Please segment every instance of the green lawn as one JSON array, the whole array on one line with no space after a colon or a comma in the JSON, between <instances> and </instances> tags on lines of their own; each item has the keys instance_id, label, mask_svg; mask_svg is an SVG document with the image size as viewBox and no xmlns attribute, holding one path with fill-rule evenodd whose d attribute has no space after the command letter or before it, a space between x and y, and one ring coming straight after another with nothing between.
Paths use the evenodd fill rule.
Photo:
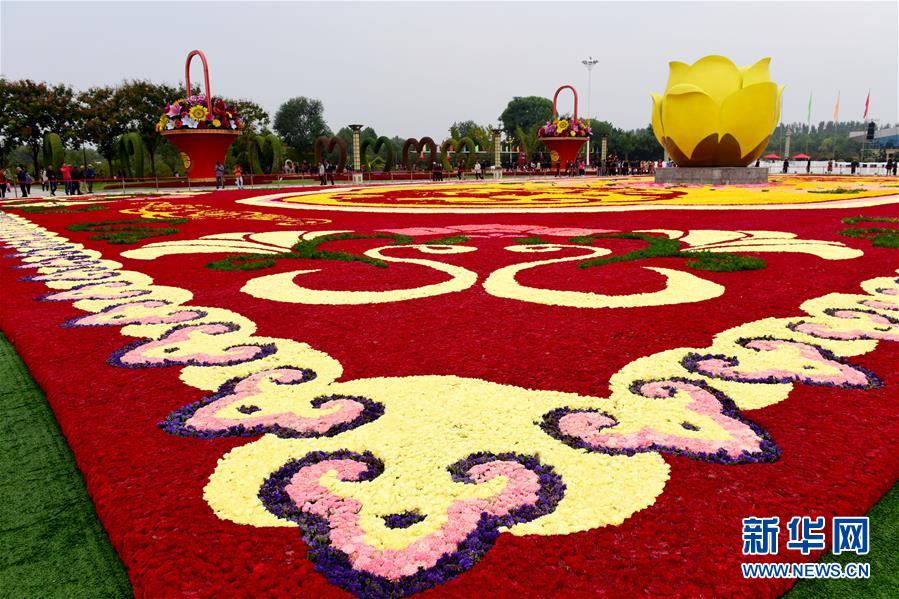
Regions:
<instances>
[{"instance_id":1,"label":"green lawn","mask_svg":"<svg viewBox=\"0 0 899 599\"><path fill-rule=\"evenodd\" d=\"M822 558L821 562L836 562L844 564L851 562L870 563L871 575L870 579L846 580L801 580L785 595L785 599L805 599L892 598L899 597L899 512L899 485L895 485L869 512L871 539L869 555L859 556L853 553L843 553L837 557L828 553Z\"/></svg>"},{"instance_id":2,"label":"green lawn","mask_svg":"<svg viewBox=\"0 0 899 599\"><path fill-rule=\"evenodd\" d=\"M7 339L0 332L0 477L0 597L87 599L132 596L132 590L123 566L98 519L72 455L44 395Z\"/></svg>"}]
</instances>

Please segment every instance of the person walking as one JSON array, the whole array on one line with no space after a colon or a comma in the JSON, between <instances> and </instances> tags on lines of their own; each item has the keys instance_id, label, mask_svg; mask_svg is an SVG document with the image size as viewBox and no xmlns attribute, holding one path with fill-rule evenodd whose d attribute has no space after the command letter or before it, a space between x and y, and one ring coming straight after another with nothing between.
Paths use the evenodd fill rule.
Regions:
<instances>
[{"instance_id":1,"label":"person walking","mask_svg":"<svg viewBox=\"0 0 899 599\"><path fill-rule=\"evenodd\" d=\"M243 189L243 184L242 169L240 164L236 164L233 169L233 173L235 178L235 182L237 189Z\"/></svg>"},{"instance_id":2,"label":"person walking","mask_svg":"<svg viewBox=\"0 0 899 599\"><path fill-rule=\"evenodd\" d=\"M64 184L65 193L67 196L72 194L72 186L71 167L67 163L63 162L60 168L60 172L62 176Z\"/></svg>"},{"instance_id":3,"label":"person walking","mask_svg":"<svg viewBox=\"0 0 899 599\"><path fill-rule=\"evenodd\" d=\"M782 169L782 173L785 174L788 172L789 165L789 161L788 159L784 159Z\"/></svg>"},{"instance_id":4,"label":"person walking","mask_svg":"<svg viewBox=\"0 0 899 599\"><path fill-rule=\"evenodd\" d=\"M828 175L832 174L833 170L833 160L829 160L827 164L827 173Z\"/></svg>"},{"instance_id":5,"label":"person walking","mask_svg":"<svg viewBox=\"0 0 899 599\"><path fill-rule=\"evenodd\" d=\"M93 194L93 184L95 176L95 172L93 166L94 165L88 165L85 172L85 176L87 184L87 192Z\"/></svg>"},{"instance_id":6,"label":"person walking","mask_svg":"<svg viewBox=\"0 0 899 599\"><path fill-rule=\"evenodd\" d=\"M28 197L27 171L21 165L16 168L16 179L19 185L21 191L22 197Z\"/></svg>"},{"instance_id":7,"label":"person walking","mask_svg":"<svg viewBox=\"0 0 899 599\"><path fill-rule=\"evenodd\" d=\"M216 189L224 189L225 187L224 177L225 169L223 163L219 161L216 161L214 169L215 176L216 182Z\"/></svg>"},{"instance_id":8,"label":"person walking","mask_svg":"<svg viewBox=\"0 0 899 599\"><path fill-rule=\"evenodd\" d=\"M46 171L46 175L48 180L48 188L51 196L55 196L56 191L57 187L57 181L58 175L51 165L47 167Z\"/></svg>"},{"instance_id":9,"label":"person walking","mask_svg":"<svg viewBox=\"0 0 899 599\"><path fill-rule=\"evenodd\" d=\"M808 158L806 168L806 173L809 174L810 174L811 170L811 158Z\"/></svg>"},{"instance_id":10,"label":"person walking","mask_svg":"<svg viewBox=\"0 0 899 599\"><path fill-rule=\"evenodd\" d=\"M464 162L461 158L457 163L457 178L460 182L463 178L464 166Z\"/></svg>"},{"instance_id":11,"label":"person walking","mask_svg":"<svg viewBox=\"0 0 899 599\"><path fill-rule=\"evenodd\" d=\"M334 173L337 167L332 163L328 162L326 169L328 181L331 185L335 185L334 177Z\"/></svg>"},{"instance_id":12,"label":"person walking","mask_svg":"<svg viewBox=\"0 0 899 599\"><path fill-rule=\"evenodd\" d=\"M476 180L481 180L483 179L482 172L482 167L479 161L477 161L474 165L474 172Z\"/></svg>"},{"instance_id":13,"label":"person walking","mask_svg":"<svg viewBox=\"0 0 899 599\"><path fill-rule=\"evenodd\" d=\"M318 165L319 183L322 187L326 185L326 168L324 162L320 161Z\"/></svg>"},{"instance_id":14,"label":"person walking","mask_svg":"<svg viewBox=\"0 0 899 599\"><path fill-rule=\"evenodd\" d=\"M47 172L47 169L41 169L40 173L41 187L41 191L47 191L49 187L49 180Z\"/></svg>"},{"instance_id":15,"label":"person walking","mask_svg":"<svg viewBox=\"0 0 899 599\"><path fill-rule=\"evenodd\" d=\"M81 195L81 181L83 176L83 172L79 166L75 165L72 169L71 175L72 179L72 195Z\"/></svg>"},{"instance_id":16,"label":"person walking","mask_svg":"<svg viewBox=\"0 0 899 599\"><path fill-rule=\"evenodd\" d=\"M0 199L6 198L6 194L8 183L5 170L0 167Z\"/></svg>"}]
</instances>

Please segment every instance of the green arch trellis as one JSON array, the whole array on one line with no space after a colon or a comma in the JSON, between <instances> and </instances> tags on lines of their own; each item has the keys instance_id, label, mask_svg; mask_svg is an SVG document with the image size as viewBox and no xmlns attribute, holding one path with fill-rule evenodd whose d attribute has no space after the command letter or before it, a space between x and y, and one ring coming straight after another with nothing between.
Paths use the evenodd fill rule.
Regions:
<instances>
[{"instance_id":1,"label":"green arch trellis","mask_svg":"<svg viewBox=\"0 0 899 599\"><path fill-rule=\"evenodd\" d=\"M126 177L130 178L134 177L139 178L144 178L144 161L145 149L143 141L139 133L135 132L131 132L122 135L119 139L118 144L118 154L120 167L124 172Z\"/></svg>"},{"instance_id":2,"label":"green arch trellis","mask_svg":"<svg viewBox=\"0 0 899 599\"><path fill-rule=\"evenodd\" d=\"M58 134L50 132L44 135L42 152L45 166L51 166L58 171L64 160L64 151L61 140Z\"/></svg>"},{"instance_id":3,"label":"green arch trellis","mask_svg":"<svg viewBox=\"0 0 899 599\"><path fill-rule=\"evenodd\" d=\"M465 168L468 169L472 168L477 158L476 145L474 141L469 137L463 137L460 139L448 139L441 144L440 153L440 158L443 165L446 170L452 170L453 166L450 162L448 157L448 153L451 148L453 152L461 152L463 148L468 148L468 153Z\"/></svg>"},{"instance_id":4,"label":"green arch trellis","mask_svg":"<svg viewBox=\"0 0 899 599\"><path fill-rule=\"evenodd\" d=\"M374 154L378 154L383 146L385 150L385 163L383 171L386 172L393 170L395 163L395 152L392 141L385 136L381 136L376 139L372 138L367 138L362 141L360 147L360 158L364 165L368 163L367 154L370 148Z\"/></svg>"},{"instance_id":5,"label":"green arch trellis","mask_svg":"<svg viewBox=\"0 0 899 599\"><path fill-rule=\"evenodd\" d=\"M266 148L271 148L272 160L270 167L270 174L280 173L284 160L284 151L282 141L275 135L270 133L266 135L251 134L248 154L252 172L256 174L260 174L264 173L261 157L265 152Z\"/></svg>"}]
</instances>

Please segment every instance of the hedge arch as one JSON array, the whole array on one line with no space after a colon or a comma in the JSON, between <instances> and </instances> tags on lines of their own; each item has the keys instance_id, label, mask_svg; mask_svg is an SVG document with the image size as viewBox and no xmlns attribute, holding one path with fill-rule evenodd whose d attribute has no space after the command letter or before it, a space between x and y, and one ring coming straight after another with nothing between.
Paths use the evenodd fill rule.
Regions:
<instances>
[{"instance_id":1,"label":"hedge arch","mask_svg":"<svg viewBox=\"0 0 899 599\"><path fill-rule=\"evenodd\" d=\"M64 160L64 151L61 139L56 133L47 133L44 137L42 150L44 163L45 167L52 166L54 170L58 171Z\"/></svg>"},{"instance_id":2,"label":"hedge arch","mask_svg":"<svg viewBox=\"0 0 899 599\"><path fill-rule=\"evenodd\" d=\"M393 170L395 163L395 152L393 144L391 140L385 136L381 136L376 139L372 138L367 138L363 140L360 146L360 158L364 165L368 163L367 155L369 147L375 155L379 154L382 147L385 149L385 163L383 171L386 172Z\"/></svg>"},{"instance_id":3,"label":"hedge arch","mask_svg":"<svg viewBox=\"0 0 899 599\"><path fill-rule=\"evenodd\" d=\"M138 133L134 132L130 132L122 135L119 139L118 146L119 166L124 171L126 178L131 178L135 177L140 178L144 177L144 161L145 149L143 141Z\"/></svg>"},{"instance_id":4,"label":"hedge arch","mask_svg":"<svg viewBox=\"0 0 899 599\"><path fill-rule=\"evenodd\" d=\"M464 147L468 149L468 154L465 166L466 170L471 169L477 159L476 144L470 137L464 137L458 140L451 138L446 140L441 146L441 160L446 170L453 170L454 165L449 160L448 155L449 149L457 153L462 151Z\"/></svg>"},{"instance_id":5,"label":"hedge arch","mask_svg":"<svg viewBox=\"0 0 899 599\"><path fill-rule=\"evenodd\" d=\"M402 147L402 163L407 170L411 170L411 164L409 160L409 149L414 147L416 153L423 151L426 147L429 150L430 158L429 162L434 163L438 160L438 149L436 144L431 137L424 137L419 140L412 138L407 139Z\"/></svg>"},{"instance_id":6,"label":"hedge arch","mask_svg":"<svg viewBox=\"0 0 899 599\"><path fill-rule=\"evenodd\" d=\"M333 151L336 146L339 150L339 158L336 171L339 173L344 171L347 159L347 145L345 141L338 136L326 137L328 136L319 136L316 140L314 146L314 160L316 164L322 161L322 157L323 151L329 153Z\"/></svg>"},{"instance_id":7,"label":"hedge arch","mask_svg":"<svg viewBox=\"0 0 899 599\"><path fill-rule=\"evenodd\" d=\"M271 150L272 156L270 167L269 174L275 174L281 172L284 161L284 151L282 141L275 135L270 133L264 136L253 134L250 140L248 153L250 162L251 169L254 174L263 174L265 171L262 162L262 157L266 152L267 148Z\"/></svg>"}]
</instances>

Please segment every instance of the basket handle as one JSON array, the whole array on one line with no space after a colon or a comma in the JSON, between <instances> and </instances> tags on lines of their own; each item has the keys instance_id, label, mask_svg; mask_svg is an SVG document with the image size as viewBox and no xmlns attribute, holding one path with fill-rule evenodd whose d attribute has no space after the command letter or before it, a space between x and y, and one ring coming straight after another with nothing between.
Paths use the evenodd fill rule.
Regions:
<instances>
[{"instance_id":1,"label":"basket handle","mask_svg":"<svg viewBox=\"0 0 899 599\"><path fill-rule=\"evenodd\" d=\"M560 93L565 89L570 89L572 92L574 100L574 121L577 122L578 118L578 96L575 88L570 85L563 85L556 90L553 100L553 120L558 119L557 102Z\"/></svg>"},{"instance_id":2,"label":"basket handle","mask_svg":"<svg viewBox=\"0 0 899 599\"><path fill-rule=\"evenodd\" d=\"M212 99L210 87L208 64L204 52L200 50L192 50L187 57L185 65L185 77L186 93L185 98L190 97L191 92L190 66L193 56L199 56L203 66L205 89L207 109L211 114L212 110Z\"/></svg>"}]
</instances>

